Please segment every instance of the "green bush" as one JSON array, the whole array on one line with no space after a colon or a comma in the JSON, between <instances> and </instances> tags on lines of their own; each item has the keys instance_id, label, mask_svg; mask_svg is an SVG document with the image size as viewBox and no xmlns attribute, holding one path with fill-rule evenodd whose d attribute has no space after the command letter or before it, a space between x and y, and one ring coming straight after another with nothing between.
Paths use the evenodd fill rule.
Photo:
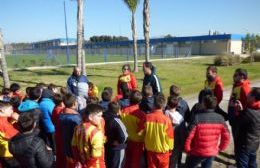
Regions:
<instances>
[{"instance_id":1,"label":"green bush","mask_svg":"<svg viewBox=\"0 0 260 168\"><path fill-rule=\"evenodd\" d=\"M239 64L241 63L241 59L239 55L220 55L216 57L215 57L214 61L214 65L217 66L230 66L234 65Z\"/></svg>"},{"instance_id":2,"label":"green bush","mask_svg":"<svg viewBox=\"0 0 260 168\"><path fill-rule=\"evenodd\" d=\"M260 62L260 53L253 53L254 61L255 62ZM251 56L247 56L249 57L244 58L242 62L243 63L250 63L251 61Z\"/></svg>"}]
</instances>

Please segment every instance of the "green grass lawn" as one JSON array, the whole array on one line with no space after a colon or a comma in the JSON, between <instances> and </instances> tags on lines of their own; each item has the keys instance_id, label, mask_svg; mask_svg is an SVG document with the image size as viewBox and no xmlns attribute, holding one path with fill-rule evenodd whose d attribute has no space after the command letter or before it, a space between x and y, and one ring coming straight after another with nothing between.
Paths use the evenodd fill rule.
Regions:
<instances>
[{"instance_id":1,"label":"green grass lawn","mask_svg":"<svg viewBox=\"0 0 260 168\"><path fill-rule=\"evenodd\" d=\"M203 88L205 77L205 70L207 66L213 63L213 57L206 57L208 58L193 59L166 61L159 61L153 62L157 69L157 73L161 80L162 87L165 94L167 96L169 91L168 90L170 85L175 84L181 87L183 95L188 95L197 94L199 90ZM49 83L53 83L60 86L66 86L66 81L70 74L73 68L69 67L67 68L62 68L42 70L29 70L9 71L11 82L15 82L20 83L23 88L30 86L34 86L35 84L40 82ZM98 86L100 91L106 86L110 86L116 91L117 76L121 73L121 68L122 64L111 64L109 65L104 65L88 66L87 69L88 78ZM260 63L258 62L251 64L244 64L232 66L224 67L218 67L219 74L222 78L225 86L230 86L232 83L232 77L234 72L236 68L244 68L248 70L250 80L260 79ZM138 80L138 87L141 88L142 86L143 73L142 70L141 63L139 63L139 72L135 74ZM0 85L3 85L1 80Z\"/></svg>"}]
</instances>

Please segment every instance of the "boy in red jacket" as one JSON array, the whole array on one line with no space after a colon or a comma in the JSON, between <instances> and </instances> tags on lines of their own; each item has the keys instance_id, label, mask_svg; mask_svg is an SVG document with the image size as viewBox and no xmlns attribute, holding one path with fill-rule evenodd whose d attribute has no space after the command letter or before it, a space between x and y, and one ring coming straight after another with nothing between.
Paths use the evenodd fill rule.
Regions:
<instances>
[{"instance_id":1,"label":"boy in red jacket","mask_svg":"<svg viewBox=\"0 0 260 168\"><path fill-rule=\"evenodd\" d=\"M186 162L186 166L184 167L190 168L197 167L201 162L202 168L207 168L211 167L213 161L215 156L219 154L217 153L226 149L230 141L230 135L227 126L223 117L215 112L215 109L217 105L217 101L216 97L212 96L206 96L203 100L203 104L204 108L203 112L199 113L195 117L194 121L190 127L190 131L185 143L185 151L188 155ZM220 138L220 143L218 142Z\"/></svg>"}]
</instances>

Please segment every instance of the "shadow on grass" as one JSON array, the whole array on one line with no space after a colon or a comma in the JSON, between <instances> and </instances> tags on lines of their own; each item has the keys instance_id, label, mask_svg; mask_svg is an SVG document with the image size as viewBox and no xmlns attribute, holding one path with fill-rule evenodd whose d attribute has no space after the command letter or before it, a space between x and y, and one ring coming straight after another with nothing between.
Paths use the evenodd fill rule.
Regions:
<instances>
[{"instance_id":1,"label":"shadow on grass","mask_svg":"<svg viewBox=\"0 0 260 168\"><path fill-rule=\"evenodd\" d=\"M226 160L222 159L218 157L216 157L215 160L215 162L221 163L227 166L233 165L235 165Z\"/></svg>"},{"instance_id":2,"label":"shadow on grass","mask_svg":"<svg viewBox=\"0 0 260 168\"><path fill-rule=\"evenodd\" d=\"M25 69L21 69L19 70L15 70L18 72L26 72L38 75L65 75L70 76L71 74L72 73L61 70L57 69L39 70L33 70Z\"/></svg>"},{"instance_id":3,"label":"shadow on grass","mask_svg":"<svg viewBox=\"0 0 260 168\"><path fill-rule=\"evenodd\" d=\"M219 152L219 155L226 157L226 158L235 160L235 156L232 154L228 154L223 152Z\"/></svg>"}]
</instances>

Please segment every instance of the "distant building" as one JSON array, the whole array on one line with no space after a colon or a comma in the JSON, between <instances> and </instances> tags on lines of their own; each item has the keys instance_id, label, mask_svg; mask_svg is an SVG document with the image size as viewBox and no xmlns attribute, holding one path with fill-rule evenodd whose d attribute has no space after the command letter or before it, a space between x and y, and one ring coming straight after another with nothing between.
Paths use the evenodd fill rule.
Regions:
<instances>
[{"instance_id":1,"label":"distant building","mask_svg":"<svg viewBox=\"0 0 260 168\"><path fill-rule=\"evenodd\" d=\"M32 43L32 48L35 49L44 49L55 48L60 47L67 46L67 42L66 38L57 38L59 39L54 39L50 40L42 41ZM77 42L75 38L69 38L68 41L68 46L75 46Z\"/></svg>"}]
</instances>

